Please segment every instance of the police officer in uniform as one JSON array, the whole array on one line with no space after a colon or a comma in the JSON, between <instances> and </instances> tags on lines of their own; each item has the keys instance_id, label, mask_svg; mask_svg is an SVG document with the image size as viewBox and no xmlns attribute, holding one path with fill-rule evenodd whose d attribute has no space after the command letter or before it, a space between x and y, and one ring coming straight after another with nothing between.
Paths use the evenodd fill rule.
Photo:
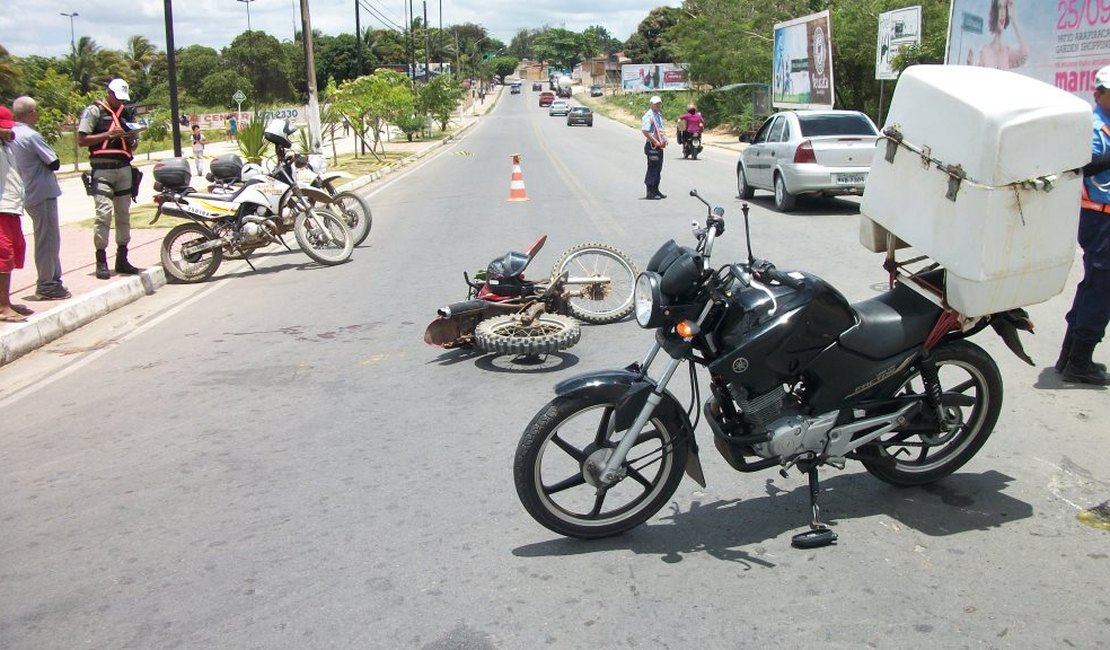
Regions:
<instances>
[{"instance_id":1,"label":"police officer in uniform","mask_svg":"<svg viewBox=\"0 0 1110 650\"><path fill-rule=\"evenodd\" d=\"M1104 364L1094 362L1092 357L1095 347L1102 341L1110 316L1110 65L1096 72L1093 117L1092 162L1084 168L1083 193L1078 231L1078 241L1083 251L1084 277L1077 287L1071 310L1066 315L1067 328L1056 368L1065 381L1103 386L1110 384Z\"/></svg>"},{"instance_id":2,"label":"police officer in uniform","mask_svg":"<svg viewBox=\"0 0 1110 650\"><path fill-rule=\"evenodd\" d=\"M659 189L663 159L663 149L668 145L665 124L661 114L661 97L653 96L650 100L650 107L642 117L641 130L645 138L644 152L647 159L647 168L645 176L646 194L646 199L651 200L665 199L666 195L662 194Z\"/></svg>"},{"instance_id":3,"label":"police officer in uniform","mask_svg":"<svg viewBox=\"0 0 1110 650\"><path fill-rule=\"evenodd\" d=\"M124 274L138 274L141 270L130 264L127 255L130 238L130 206L132 198L133 177L131 163L138 134L127 125L134 120L132 112L123 105L130 100L128 83L118 77L108 83L105 99L87 107L83 112L77 131L77 145L89 148L91 173L90 191L93 196L96 213L94 239L97 279L110 278L106 252L113 215L115 219L117 251L115 266L116 272Z\"/></svg>"}]
</instances>

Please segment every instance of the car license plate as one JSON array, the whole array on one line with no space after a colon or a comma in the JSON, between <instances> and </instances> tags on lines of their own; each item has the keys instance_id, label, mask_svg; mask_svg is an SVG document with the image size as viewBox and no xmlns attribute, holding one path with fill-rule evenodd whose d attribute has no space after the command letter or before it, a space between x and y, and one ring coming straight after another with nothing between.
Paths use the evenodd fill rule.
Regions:
<instances>
[{"instance_id":1,"label":"car license plate","mask_svg":"<svg viewBox=\"0 0 1110 650\"><path fill-rule=\"evenodd\" d=\"M835 182L839 185L856 185L865 183L868 174L860 173L856 174L835 174Z\"/></svg>"}]
</instances>

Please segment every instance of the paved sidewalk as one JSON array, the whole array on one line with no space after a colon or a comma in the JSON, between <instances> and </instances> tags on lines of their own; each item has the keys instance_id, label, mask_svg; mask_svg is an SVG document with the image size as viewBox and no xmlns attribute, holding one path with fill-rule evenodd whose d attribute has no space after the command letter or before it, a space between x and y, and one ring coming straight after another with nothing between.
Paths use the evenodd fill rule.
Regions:
<instances>
[{"instance_id":1,"label":"paved sidewalk","mask_svg":"<svg viewBox=\"0 0 1110 650\"><path fill-rule=\"evenodd\" d=\"M160 264L161 242L169 228L133 228L129 248L129 262L145 270L138 277L113 274L109 280L97 280L94 275L95 265L91 220L95 215L92 198L86 195L78 173L69 163L57 174L63 195L58 198L61 239L62 282L71 293L71 298L59 301L34 301L37 272L34 263L34 241L31 219L24 214L22 221L27 248L24 268L13 271L11 285L11 301L34 311L24 323L0 323L0 367L116 309L155 292L167 282ZM398 131L384 145L386 152L409 154L388 168L349 181L343 189L357 189L417 160L433 150L448 143L452 139L409 142ZM150 204L154 195L152 166L159 160L173 156L173 150L139 154L135 162L145 173L136 205ZM481 104L467 105L452 119L455 136L468 129L495 105L499 95L491 95ZM205 151L209 159L225 153L238 152L236 143L210 142ZM353 135L337 140L336 148L339 153L354 152L356 141ZM115 240L108 248L109 269L114 269ZM193 185L200 188L206 184L203 178L194 174ZM150 218L133 216L133 226ZM330 155L331 145L329 141L323 148Z\"/></svg>"}]
</instances>

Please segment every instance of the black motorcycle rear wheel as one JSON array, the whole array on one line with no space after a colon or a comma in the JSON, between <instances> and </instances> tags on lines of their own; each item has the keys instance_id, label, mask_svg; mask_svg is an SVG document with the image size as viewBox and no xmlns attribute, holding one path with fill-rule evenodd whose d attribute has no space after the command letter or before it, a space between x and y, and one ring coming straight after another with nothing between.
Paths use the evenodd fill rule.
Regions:
<instances>
[{"instance_id":1,"label":"black motorcycle rear wheel","mask_svg":"<svg viewBox=\"0 0 1110 650\"><path fill-rule=\"evenodd\" d=\"M501 354L524 355L543 355L570 348L581 339L581 327L573 319L559 315L542 313L526 324L518 314L509 314L490 317L478 323L474 331L474 346L483 351Z\"/></svg>"},{"instance_id":2,"label":"black motorcycle rear wheel","mask_svg":"<svg viewBox=\"0 0 1110 650\"><path fill-rule=\"evenodd\" d=\"M940 427L934 414L925 409L916 416L904 430L890 433L873 443L860 448L858 452L867 471L881 480L898 486L912 486L932 483L956 471L976 454L992 433L1000 412L1003 396L1002 380L996 364L987 352L971 342L962 340L943 344L932 351L943 393L942 402L949 424L947 430ZM916 372L900 385L893 395L924 395L920 371Z\"/></svg>"},{"instance_id":3,"label":"black motorcycle rear wheel","mask_svg":"<svg viewBox=\"0 0 1110 650\"><path fill-rule=\"evenodd\" d=\"M536 521L556 533L576 538L598 538L619 534L639 525L655 514L672 496L681 480L686 463L688 446L676 427L656 414L647 424L626 458L626 477L609 487L594 487L596 482L586 464L604 464L625 432L608 433L610 419L614 412L616 397L595 391L558 397L547 404L530 422L518 444L514 464L514 479L518 497L527 511Z\"/></svg>"}]
</instances>

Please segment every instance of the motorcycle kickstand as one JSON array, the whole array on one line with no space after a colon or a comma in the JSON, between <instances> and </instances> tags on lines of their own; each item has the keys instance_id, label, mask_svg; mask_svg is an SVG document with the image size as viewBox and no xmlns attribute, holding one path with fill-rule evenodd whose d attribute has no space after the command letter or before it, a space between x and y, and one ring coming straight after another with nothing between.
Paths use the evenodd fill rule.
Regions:
<instances>
[{"instance_id":1,"label":"motorcycle kickstand","mask_svg":"<svg viewBox=\"0 0 1110 650\"><path fill-rule=\"evenodd\" d=\"M812 520L810 524L810 530L792 536L791 543L795 548L804 549L818 548L834 544L839 537L820 520L820 509L817 502L819 491L818 472L816 463L808 464L808 470L809 494L812 512Z\"/></svg>"}]
</instances>

